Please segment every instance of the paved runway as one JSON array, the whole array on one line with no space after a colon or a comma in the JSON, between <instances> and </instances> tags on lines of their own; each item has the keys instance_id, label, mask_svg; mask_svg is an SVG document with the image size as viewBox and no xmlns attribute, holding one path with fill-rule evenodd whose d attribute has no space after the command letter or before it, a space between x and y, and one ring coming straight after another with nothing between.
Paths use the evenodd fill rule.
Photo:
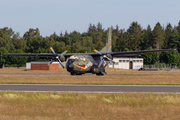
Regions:
<instances>
[{"instance_id":1,"label":"paved runway","mask_svg":"<svg viewBox=\"0 0 180 120\"><path fill-rule=\"evenodd\" d=\"M83 92L180 92L180 86L166 85L63 85L45 84L0 84L0 90L3 91L11 90L16 91L60 91L64 92L66 91Z\"/></svg>"}]
</instances>

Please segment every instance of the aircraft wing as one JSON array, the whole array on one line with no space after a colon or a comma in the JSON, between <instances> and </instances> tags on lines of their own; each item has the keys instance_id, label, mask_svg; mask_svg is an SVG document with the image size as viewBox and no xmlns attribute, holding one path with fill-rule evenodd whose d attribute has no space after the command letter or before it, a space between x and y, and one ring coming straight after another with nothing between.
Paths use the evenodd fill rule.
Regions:
<instances>
[{"instance_id":1,"label":"aircraft wing","mask_svg":"<svg viewBox=\"0 0 180 120\"><path fill-rule=\"evenodd\" d=\"M162 49L158 50L148 50L136 51L132 51L118 52L114 52L108 53L112 55L112 57L125 56L123 55L127 56L125 55L129 56L127 55L138 54L136 55L146 53L159 52L172 51L177 50L175 49Z\"/></svg>"},{"instance_id":2,"label":"aircraft wing","mask_svg":"<svg viewBox=\"0 0 180 120\"><path fill-rule=\"evenodd\" d=\"M23 56L36 57L57 57L55 56L59 54L45 53L35 53L27 54L29 53L21 54L22 53L17 54L19 53L15 54L16 53L12 54L11 53L9 54L3 54L6 56Z\"/></svg>"},{"instance_id":3,"label":"aircraft wing","mask_svg":"<svg viewBox=\"0 0 180 120\"><path fill-rule=\"evenodd\" d=\"M147 53L158 52L173 51L177 49L161 49L159 50L149 50L135 51L129 51L115 52L110 52L107 54L111 54L113 58L114 57L126 57L135 56L139 56L139 54ZM95 56L101 56L97 53L91 53L88 55ZM102 55L105 55L106 53L102 53Z\"/></svg>"},{"instance_id":4,"label":"aircraft wing","mask_svg":"<svg viewBox=\"0 0 180 120\"><path fill-rule=\"evenodd\" d=\"M129 57L136 56L140 56L139 54L147 53L158 52L173 51L177 49L161 49L159 50L148 50L136 51L132 51L116 52L110 52L107 54L111 54L113 58L114 57ZM21 53L17 54L19 53L15 54L11 54L11 53L9 54L3 54L6 56L22 56L37 57L48 57L50 58L55 57L59 55L61 54L44 53L35 53L27 54L29 53L19 54ZM96 53L67 53L63 56L67 58L71 56L72 55L80 54L81 55L91 55L92 57L101 56L100 54ZM106 53L102 53L102 55L105 55Z\"/></svg>"},{"instance_id":5,"label":"aircraft wing","mask_svg":"<svg viewBox=\"0 0 180 120\"><path fill-rule=\"evenodd\" d=\"M55 57L60 55L60 54L46 53L9 53L7 54L3 54L6 56L21 56L34 57L49 57L50 58ZM66 56L66 58L76 54L88 55L90 53L67 53L63 55L65 58Z\"/></svg>"}]
</instances>

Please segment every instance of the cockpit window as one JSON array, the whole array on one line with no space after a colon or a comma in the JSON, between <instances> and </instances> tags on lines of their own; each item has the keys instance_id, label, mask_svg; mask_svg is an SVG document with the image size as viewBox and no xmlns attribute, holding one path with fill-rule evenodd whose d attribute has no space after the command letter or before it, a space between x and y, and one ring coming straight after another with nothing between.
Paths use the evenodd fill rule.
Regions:
<instances>
[{"instance_id":1,"label":"cockpit window","mask_svg":"<svg viewBox=\"0 0 180 120\"><path fill-rule=\"evenodd\" d=\"M76 58L75 61L79 61L80 60Z\"/></svg>"},{"instance_id":2,"label":"cockpit window","mask_svg":"<svg viewBox=\"0 0 180 120\"><path fill-rule=\"evenodd\" d=\"M74 62L76 60L74 59L69 59L68 62L68 64L70 64Z\"/></svg>"}]
</instances>

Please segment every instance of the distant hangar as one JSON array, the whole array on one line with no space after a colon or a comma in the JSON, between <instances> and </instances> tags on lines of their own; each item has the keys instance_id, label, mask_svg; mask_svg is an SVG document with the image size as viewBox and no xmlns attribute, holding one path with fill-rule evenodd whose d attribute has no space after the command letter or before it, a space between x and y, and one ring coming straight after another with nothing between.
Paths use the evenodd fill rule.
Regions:
<instances>
[{"instance_id":1,"label":"distant hangar","mask_svg":"<svg viewBox=\"0 0 180 120\"><path fill-rule=\"evenodd\" d=\"M111 63L108 65L108 67L113 68L128 69L139 69L143 67L143 58L113 58L113 61L115 61L115 64Z\"/></svg>"}]
</instances>

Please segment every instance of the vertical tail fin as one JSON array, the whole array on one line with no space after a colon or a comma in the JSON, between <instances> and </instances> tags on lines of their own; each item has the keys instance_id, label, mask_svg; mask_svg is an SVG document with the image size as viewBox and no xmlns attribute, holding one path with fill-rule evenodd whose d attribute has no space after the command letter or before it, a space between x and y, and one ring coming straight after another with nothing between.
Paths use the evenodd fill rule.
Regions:
<instances>
[{"instance_id":1,"label":"vertical tail fin","mask_svg":"<svg viewBox=\"0 0 180 120\"><path fill-rule=\"evenodd\" d=\"M112 35L112 31L110 26L108 29L107 35L106 46L100 51L103 52L107 52L108 49L112 42L111 39ZM108 51L111 52L111 49Z\"/></svg>"}]
</instances>

